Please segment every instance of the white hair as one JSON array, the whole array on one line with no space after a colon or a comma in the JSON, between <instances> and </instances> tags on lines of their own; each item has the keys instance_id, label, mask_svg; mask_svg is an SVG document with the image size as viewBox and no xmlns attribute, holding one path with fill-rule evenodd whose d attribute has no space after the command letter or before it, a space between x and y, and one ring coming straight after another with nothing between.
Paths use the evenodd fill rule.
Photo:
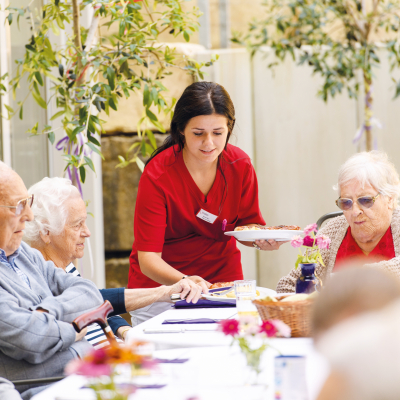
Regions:
<instances>
[{"instance_id":1,"label":"white hair","mask_svg":"<svg viewBox=\"0 0 400 400\"><path fill-rule=\"evenodd\" d=\"M80 196L79 192L69 179L54 177L56 178L48 178L46 177L29 188L28 193L34 195L34 201L32 207L32 211L34 215L34 220L26 223L24 238L25 241L31 244L40 241L40 233L46 234L48 232L58 235L63 231L68 215L68 211L65 205L66 201L73 197Z\"/></svg>"},{"instance_id":2,"label":"white hair","mask_svg":"<svg viewBox=\"0 0 400 400\"><path fill-rule=\"evenodd\" d=\"M339 197L341 188L349 182L355 179L359 182L363 188L368 184L376 189L382 195L393 199L393 205L396 209L400 191L400 182L399 175L394 165L390 162L386 153L374 150L369 152L361 152L353 155L342 165L339 171L338 182L333 188L338 191Z\"/></svg>"}]
</instances>

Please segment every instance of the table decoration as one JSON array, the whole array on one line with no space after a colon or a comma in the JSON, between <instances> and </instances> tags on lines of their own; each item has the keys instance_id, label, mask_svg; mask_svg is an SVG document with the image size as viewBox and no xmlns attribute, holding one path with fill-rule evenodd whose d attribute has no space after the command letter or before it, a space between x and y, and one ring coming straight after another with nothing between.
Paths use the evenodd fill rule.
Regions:
<instances>
[{"instance_id":1,"label":"table decoration","mask_svg":"<svg viewBox=\"0 0 400 400\"><path fill-rule=\"evenodd\" d=\"M89 378L89 382L88 387L94 390L97 400L127 400L130 394L134 393L139 386L135 385L133 378L143 375L149 375L151 369L158 363L150 357L138 354L137 349L146 343L136 342L129 346L111 343L109 346L99 349L94 349L81 359L74 359L66 366L65 373L68 375L75 374L85 376Z\"/></svg>"},{"instance_id":2,"label":"table decoration","mask_svg":"<svg viewBox=\"0 0 400 400\"><path fill-rule=\"evenodd\" d=\"M290 327L280 320L273 320L263 321L260 325L257 318L250 316L242 316L240 320L232 319L224 320L219 323L218 330L228 336L232 336L232 345L236 343L239 347L246 359L247 366L249 370L248 384L253 385L257 385L259 375L262 370L260 364L262 355L270 345L267 340L274 337L290 337Z\"/></svg>"},{"instance_id":3,"label":"table decoration","mask_svg":"<svg viewBox=\"0 0 400 400\"><path fill-rule=\"evenodd\" d=\"M296 283L296 293L312 293L322 287L322 280L315 274L315 269L318 262L325 267L320 251L322 249L329 249L330 240L327 236L321 235L317 235L317 224L309 224L304 230L305 236L303 239L300 235L294 236L291 240L291 245L295 248L299 248L299 253L295 265L296 270L300 264L301 270L301 274ZM305 249L304 254L299 247L304 247Z\"/></svg>"}]
</instances>

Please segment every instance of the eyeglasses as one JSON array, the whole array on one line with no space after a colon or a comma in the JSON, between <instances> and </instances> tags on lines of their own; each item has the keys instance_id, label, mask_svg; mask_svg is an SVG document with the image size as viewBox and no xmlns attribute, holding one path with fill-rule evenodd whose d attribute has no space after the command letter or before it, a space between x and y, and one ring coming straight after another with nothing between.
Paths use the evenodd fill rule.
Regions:
<instances>
[{"instance_id":1,"label":"eyeglasses","mask_svg":"<svg viewBox=\"0 0 400 400\"><path fill-rule=\"evenodd\" d=\"M356 200L359 206L364 209L370 208L374 205L375 201L380 194L379 192L375 197L369 196L363 196L359 198ZM351 209L353 205L353 200L345 198L340 198L336 200L336 204L340 209L345 211Z\"/></svg>"},{"instance_id":2,"label":"eyeglasses","mask_svg":"<svg viewBox=\"0 0 400 400\"><path fill-rule=\"evenodd\" d=\"M15 215L20 215L27 205L30 207L32 206L34 199L34 195L32 195L27 198L23 199L19 201L18 202L16 206L12 206L0 205L0 207L10 208L12 209L16 209Z\"/></svg>"}]
</instances>

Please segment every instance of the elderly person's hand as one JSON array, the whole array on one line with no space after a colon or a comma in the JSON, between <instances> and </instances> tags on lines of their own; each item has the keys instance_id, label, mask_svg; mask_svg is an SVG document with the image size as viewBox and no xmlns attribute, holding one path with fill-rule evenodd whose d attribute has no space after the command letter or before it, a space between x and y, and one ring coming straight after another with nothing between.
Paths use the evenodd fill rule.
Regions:
<instances>
[{"instance_id":1,"label":"elderly person's hand","mask_svg":"<svg viewBox=\"0 0 400 400\"><path fill-rule=\"evenodd\" d=\"M165 301L170 301L169 297L173 294L180 294L180 299L186 299L187 302L197 303L202 293L208 293L208 288L205 286L204 288L202 285L194 283L192 280L185 278L187 279L182 279L173 285L166 287L168 289L167 296Z\"/></svg>"},{"instance_id":2,"label":"elderly person's hand","mask_svg":"<svg viewBox=\"0 0 400 400\"><path fill-rule=\"evenodd\" d=\"M86 335L87 333L87 328L85 328L80 331L82 332L76 332L76 335L75 342L82 340Z\"/></svg>"}]
</instances>

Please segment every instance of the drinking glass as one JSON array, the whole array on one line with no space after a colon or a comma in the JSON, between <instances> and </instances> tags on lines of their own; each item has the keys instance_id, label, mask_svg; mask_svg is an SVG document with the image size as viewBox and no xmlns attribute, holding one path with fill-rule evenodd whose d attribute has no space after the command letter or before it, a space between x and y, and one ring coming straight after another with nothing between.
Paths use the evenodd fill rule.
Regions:
<instances>
[{"instance_id":1,"label":"drinking glass","mask_svg":"<svg viewBox=\"0 0 400 400\"><path fill-rule=\"evenodd\" d=\"M258 317L257 309L252 302L256 296L256 280L238 280L234 282L234 287L236 299L236 305L239 319L242 317L248 317L246 316L254 317Z\"/></svg>"}]
</instances>

